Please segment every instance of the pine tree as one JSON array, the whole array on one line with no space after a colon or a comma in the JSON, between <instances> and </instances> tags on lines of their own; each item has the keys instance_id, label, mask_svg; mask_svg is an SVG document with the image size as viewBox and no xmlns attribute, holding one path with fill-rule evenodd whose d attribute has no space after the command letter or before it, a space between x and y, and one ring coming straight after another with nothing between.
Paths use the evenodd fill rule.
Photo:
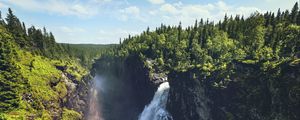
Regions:
<instances>
[{"instance_id":1,"label":"pine tree","mask_svg":"<svg viewBox=\"0 0 300 120\"><path fill-rule=\"evenodd\" d=\"M291 13L289 19L290 17L290 22L292 23L296 23L297 21L297 16L299 8L298 3L297 1L291 11Z\"/></svg>"},{"instance_id":2,"label":"pine tree","mask_svg":"<svg viewBox=\"0 0 300 120\"><path fill-rule=\"evenodd\" d=\"M281 14L282 14L280 10L280 7L277 12L276 20L277 24L279 21L280 23L282 19Z\"/></svg>"},{"instance_id":3,"label":"pine tree","mask_svg":"<svg viewBox=\"0 0 300 120\"><path fill-rule=\"evenodd\" d=\"M226 13L225 15L222 26L222 30L227 31L228 25L228 18Z\"/></svg>"},{"instance_id":4,"label":"pine tree","mask_svg":"<svg viewBox=\"0 0 300 120\"><path fill-rule=\"evenodd\" d=\"M22 26L24 34L25 35L27 35L27 30L24 22L22 22Z\"/></svg>"},{"instance_id":5,"label":"pine tree","mask_svg":"<svg viewBox=\"0 0 300 120\"><path fill-rule=\"evenodd\" d=\"M247 24L247 28L245 33L246 35L243 41L244 50L246 51L251 59L258 59L257 56L257 51L259 51L264 45L265 41L264 40L265 31L264 24L264 17L261 15L257 13L255 13L246 20Z\"/></svg>"},{"instance_id":6,"label":"pine tree","mask_svg":"<svg viewBox=\"0 0 300 120\"><path fill-rule=\"evenodd\" d=\"M181 37L182 33L182 26L180 21L177 29L178 31L178 41L181 41L182 39L182 35Z\"/></svg>"},{"instance_id":7,"label":"pine tree","mask_svg":"<svg viewBox=\"0 0 300 120\"><path fill-rule=\"evenodd\" d=\"M273 26L271 27L275 27L276 23L274 13L272 13L270 19L270 24Z\"/></svg>"},{"instance_id":8,"label":"pine tree","mask_svg":"<svg viewBox=\"0 0 300 120\"><path fill-rule=\"evenodd\" d=\"M4 19L3 21L1 10L0 12L0 25L4 25L3 26L5 25Z\"/></svg>"},{"instance_id":9,"label":"pine tree","mask_svg":"<svg viewBox=\"0 0 300 120\"><path fill-rule=\"evenodd\" d=\"M297 25L300 25L300 9L298 12L296 21Z\"/></svg>"},{"instance_id":10,"label":"pine tree","mask_svg":"<svg viewBox=\"0 0 300 120\"><path fill-rule=\"evenodd\" d=\"M196 30L198 26L198 21L196 19L194 26L194 30Z\"/></svg>"},{"instance_id":11,"label":"pine tree","mask_svg":"<svg viewBox=\"0 0 300 120\"><path fill-rule=\"evenodd\" d=\"M7 24L6 26L8 30L8 31L12 33L14 38L17 44L18 43L20 46L21 47L25 47L27 43L27 40L26 42L25 37L23 27L21 23L18 18L14 15L12 10L9 7L7 16L6 20Z\"/></svg>"},{"instance_id":12,"label":"pine tree","mask_svg":"<svg viewBox=\"0 0 300 120\"><path fill-rule=\"evenodd\" d=\"M150 31L150 29L148 25L146 32L148 35Z\"/></svg>"},{"instance_id":13,"label":"pine tree","mask_svg":"<svg viewBox=\"0 0 300 120\"><path fill-rule=\"evenodd\" d=\"M15 48L10 40L11 40L11 37L6 37L10 35L5 31L1 31L0 34L0 112L8 111L12 109L17 108L19 104L19 94L17 90L18 88L18 84L22 84L20 83L25 82L27 81L20 81L22 80L19 69L16 66L14 60L16 53Z\"/></svg>"}]
</instances>

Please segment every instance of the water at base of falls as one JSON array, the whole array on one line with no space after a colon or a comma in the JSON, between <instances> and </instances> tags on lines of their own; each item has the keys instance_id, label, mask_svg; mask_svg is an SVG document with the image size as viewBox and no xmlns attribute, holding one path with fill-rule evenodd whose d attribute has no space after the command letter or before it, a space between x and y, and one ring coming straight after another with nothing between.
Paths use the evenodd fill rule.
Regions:
<instances>
[{"instance_id":1,"label":"water at base of falls","mask_svg":"<svg viewBox=\"0 0 300 120\"><path fill-rule=\"evenodd\" d=\"M172 116L166 111L166 105L168 97L169 91L169 83L167 82L165 82L161 84L160 85L155 93L155 94L150 104L146 106L141 114L140 113L139 120L172 120Z\"/></svg>"},{"instance_id":2,"label":"water at base of falls","mask_svg":"<svg viewBox=\"0 0 300 120\"><path fill-rule=\"evenodd\" d=\"M97 97L98 96L98 92L95 85L94 84L90 90L89 104L88 115L87 119L90 120L102 120L104 119L100 117L102 116L100 111L99 110L99 106L100 108L99 102L100 102Z\"/></svg>"},{"instance_id":3,"label":"water at base of falls","mask_svg":"<svg viewBox=\"0 0 300 120\"><path fill-rule=\"evenodd\" d=\"M97 85L97 81L93 81L89 94L89 101L88 105L89 103L88 115L86 119L89 120L103 120L102 115L100 110L101 106L101 104L98 98L99 92L99 85Z\"/></svg>"},{"instance_id":4,"label":"water at base of falls","mask_svg":"<svg viewBox=\"0 0 300 120\"><path fill-rule=\"evenodd\" d=\"M160 85L155 93L153 98L151 102L144 108L143 112L138 115L140 108L137 104L139 101L139 99L133 98L135 95L131 88L130 84L121 81L113 76L107 75L106 76L102 75L95 75L93 83L91 87L89 99L89 107L88 116L85 118L88 120L136 120L138 117L138 120L172 120L172 116L166 111L166 104L168 99L169 89L169 83L167 82L160 84Z\"/></svg>"}]
</instances>

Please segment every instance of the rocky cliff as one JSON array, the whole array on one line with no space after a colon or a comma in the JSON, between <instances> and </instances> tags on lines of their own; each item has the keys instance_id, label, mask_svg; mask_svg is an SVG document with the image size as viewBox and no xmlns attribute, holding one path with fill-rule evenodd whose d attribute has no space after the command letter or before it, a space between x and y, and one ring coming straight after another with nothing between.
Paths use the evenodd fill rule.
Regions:
<instances>
[{"instance_id":1,"label":"rocky cliff","mask_svg":"<svg viewBox=\"0 0 300 120\"><path fill-rule=\"evenodd\" d=\"M127 99L136 103L132 108L136 109L132 111L127 108L128 112L134 112L129 116L136 116L127 119L135 119L139 114L147 103L149 103L158 85L164 81L167 76L170 86L170 91L167 105L167 109L175 120L262 120L271 120L275 119L290 120L294 120L299 119L298 111L300 98L299 94L300 78L300 67L299 60L288 60L271 63L264 62L256 63L250 63L243 61L233 61L226 65L226 69L212 71L210 74L195 73L199 70L191 70L183 72L170 71L166 76L164 72L155 71L155 65L149 67L149 64L155 64L149 59L143 60L136 56L132 56L125 59L115 58L102 58L97 61L94 67L99 74L111 74L119 77L118 82L124 82L126 88L115 88L120 89L119 93L131 98ZM124 92L127 87L131 88L130 93Z\"/></svg>"},{"instance_id":2,"label":"rocky cliff","mask_svg":"<svg viewBox=\"0 0 300 120\"><path fill-rule=\"evenodd\" d=\"M101 76L101 80L105 82L101 84L105 84L100 96L103 111L103 115L105 119L119 119L128 120L137 119L138 115L141 113L144 108L151 100L160 82L157 82L163 79L159 76L153 77L152 73L145 66L144 62L136 56L132 56L125 59L114 57L103 57L96 61L93 67L96 75ZM114 115L111 114L114 113Z\"/></svg>"},{"instance_id":3,"label":"rocky cliff","mask_svg":"<svg viewBox=\"0 0 300 120\"><path fill-rule=\"evenodd\" d=\"M214 72L211 76L200 79L193 78L192 72L178 73L171 73L169 76L170 81L169 81L171 89L167 108L175 120L252 120L271 120L275 119L286 120L296 120L300 117L297 113L300 109L299 105L300 98L299 94L300 78L300 67L299 60L292 61L287 61L279 63L275 66L266 69L262 69L263 63L251 64L247 64L239 62L232 62L229 68L235 72L230 76L227 84L221 87L217 87L214 82L221 78L220 72Z\"/></svg>"}]
</instances>

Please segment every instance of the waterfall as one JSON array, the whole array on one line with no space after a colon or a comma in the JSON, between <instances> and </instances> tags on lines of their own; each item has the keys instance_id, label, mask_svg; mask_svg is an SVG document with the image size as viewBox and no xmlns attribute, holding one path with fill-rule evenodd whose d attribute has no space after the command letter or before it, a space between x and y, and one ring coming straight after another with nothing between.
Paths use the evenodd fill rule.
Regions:
<instances>
[{"instance_id":1,"label":"waterfall","mask_svg":"<svg viewBox=\"0 0 300 120\"><path fill-rule=\"evenodd\" d=\"M169 89L169 83L167 82L165 82L161 84L160 85L155 93L155 94L150 104L146 106L141 114L140 113L139 120L172 120L172 116L166 111L166 105L168 97Z\"/></svg>"},{"instance_id":2,"label":"waterfall","mask_svg":"<svg viewBox=\"0 0 300 120\"><path fill-rule=\"evenodd\" d=\"M98 76L97 75L94 79L93 83L90 90L89 101L89 106L87 119L90 120L103 120L100 110L100 105L99 101L100 102L98 98L98 89L96 88L99 88L98 81L96 81Z\"/></svg>"}]
</instances>

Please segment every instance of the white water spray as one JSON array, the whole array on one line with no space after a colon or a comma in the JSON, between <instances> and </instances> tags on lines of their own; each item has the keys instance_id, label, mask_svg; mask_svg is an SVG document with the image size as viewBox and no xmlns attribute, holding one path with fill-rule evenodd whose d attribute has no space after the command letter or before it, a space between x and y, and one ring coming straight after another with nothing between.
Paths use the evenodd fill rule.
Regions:
<instances>
[{"instance_id":1,"label":"white water spray","mask_svg":"<svg viewBox=\"0 0 300 120\"><path fill-rule=\"evenodd\" d=\"M150 104L146 106L141 114L140 113L139 120L172 120L172 118L170 114L166 111L166 105L168 97L169 89L169 83L167 82L161 83L157 90Z\"/></svg>"},{"instance_id":2,"label":"white water spray","mask_svg":"<svg viewBox=\"0 0 300 120\"><path fill-rule=\"evenodd\" d=\"M87 119L90 120L103 120L100 109L100 105L99 101L100 102L98 98L99 94L98 96L99 87L101 87L98 82L100 81L97 81L99 76L96 76L94 79L93 83L90 90L89 103L89 113Z\"/></svg>"}]
</instances>

